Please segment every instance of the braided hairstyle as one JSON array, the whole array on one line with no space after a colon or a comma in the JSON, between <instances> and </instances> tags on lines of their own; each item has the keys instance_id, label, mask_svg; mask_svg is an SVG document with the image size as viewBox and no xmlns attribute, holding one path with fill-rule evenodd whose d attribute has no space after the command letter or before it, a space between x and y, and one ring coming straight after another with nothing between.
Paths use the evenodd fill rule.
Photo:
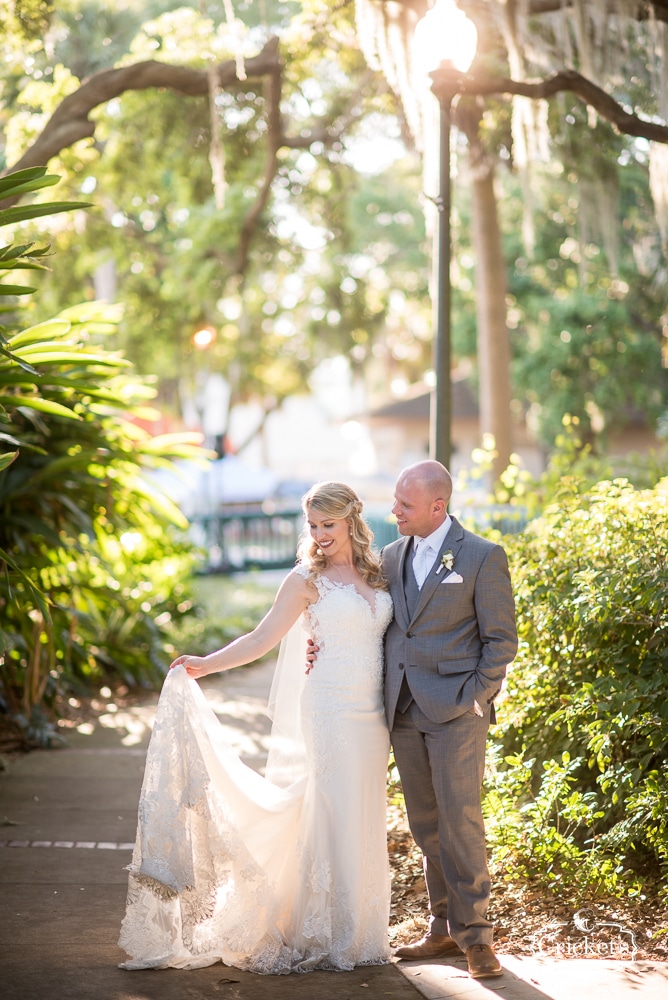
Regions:
<instances>
[{"instance_id":1,"label":"braided hairstyle","mask_svg":"<svg viewBox=\"0 0 668 1000\"><path fill-rule=\"evenodd\" d=\"M349 526L355 567L366 582L372 587L378 589L387 589L387 583L378 557L372 549L373 533L362 517L363 504L351 487L341 482L330 481L314 484L302 498L302 509L306 518L310 509L334 520L345 519ZM306 525L301 537L297 554L297 561L309 568L309 579L313 578L324 571L329 565L329 559L312 538Z\"/></svg>"}]
</instances>

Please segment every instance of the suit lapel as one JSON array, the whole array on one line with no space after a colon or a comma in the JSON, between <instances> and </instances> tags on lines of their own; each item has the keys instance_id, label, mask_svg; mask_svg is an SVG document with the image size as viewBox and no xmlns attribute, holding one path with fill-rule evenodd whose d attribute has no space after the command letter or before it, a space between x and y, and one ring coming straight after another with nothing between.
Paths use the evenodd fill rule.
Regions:
<instances>
[{"instance_id":1,"label":"suit lapel","mask_svg":"<svg viewBox=\"0 0 668 1000\"><path fill-rule=\"evenodd\" d=\"M433 566L422 587L410 624L416 620L427 605L437 587L443 582L445 570L438 571L444 552L451 550L455 559L462 545L464 537L464 530L456 519L452 517L452 524L439 551Z\"/></svg>"}]
</instances>

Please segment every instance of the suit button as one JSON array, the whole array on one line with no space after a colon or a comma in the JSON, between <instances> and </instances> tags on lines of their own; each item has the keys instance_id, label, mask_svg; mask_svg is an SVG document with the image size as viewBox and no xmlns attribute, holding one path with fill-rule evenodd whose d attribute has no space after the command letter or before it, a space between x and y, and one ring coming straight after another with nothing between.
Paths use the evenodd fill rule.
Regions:
<instances>
[{"instance_id":1,"label":"suit button","mask_svg":"<svg viewBox=\"0 0 668 1000\"><path fill-rule=\"evenodd\" d=\"M414 635L415 634L411 631L408 631L406 634L407 638L412 638Z\"/></svg>"},{"instance_id":2,"label":"suit button","mask_svg":"<svg viewBox=\"0 0 668 1000\"><path fill-rule=\"evenodd\" d=\"M402 663L399 664L399 669L402 670L404 669L404 664Z\"/></svg>"}]
</instances>

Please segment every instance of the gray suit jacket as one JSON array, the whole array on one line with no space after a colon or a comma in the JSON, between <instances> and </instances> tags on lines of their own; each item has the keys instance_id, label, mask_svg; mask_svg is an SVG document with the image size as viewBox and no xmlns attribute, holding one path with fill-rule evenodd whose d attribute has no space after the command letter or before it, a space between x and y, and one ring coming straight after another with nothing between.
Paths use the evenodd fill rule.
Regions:
<instances>
[{"instance_id":1,"label":"gray suit jacket","mask_svg":"<svg viewBox=\"0 0 668 1000\"><path fill-rule=\"evenodd\" d=\"M506 554L500 546L465 529L454 519L437 559L421 590L413 615L409 613L404 587L404 571L412 553L412 538L404 537L386 546L381 554L394 605L394 617L385 638L385 701L388 725L392 728L398 698L405 673L416 704L433 723L446 722L473 709L474 701L485 711L499 693L506 670L517 651L515 610ZM439 570L443 553L452 550L454 558L453 570Z\"/></svg>"}]
</instances>

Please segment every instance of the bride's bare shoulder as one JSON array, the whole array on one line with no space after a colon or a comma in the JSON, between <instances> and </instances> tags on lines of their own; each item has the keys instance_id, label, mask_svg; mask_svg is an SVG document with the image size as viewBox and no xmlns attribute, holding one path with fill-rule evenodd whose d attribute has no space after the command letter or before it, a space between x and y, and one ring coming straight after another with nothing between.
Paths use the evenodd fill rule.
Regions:
<instances>
[{"instance_id":1,"label":"bride's bare shoulder","mask_svg":"<svg viewBox=\"0 0 668 1000\"><path fill-rule=\"evenodd\" d=\"M299 564L292 569L283 582L282 588L288 588L291 592L300 594L306 599L309 604L317 600L319 596L318 590L313 580L309 578L309 571L307 567L302 564Z\"/></svg>"}]
</instances>

